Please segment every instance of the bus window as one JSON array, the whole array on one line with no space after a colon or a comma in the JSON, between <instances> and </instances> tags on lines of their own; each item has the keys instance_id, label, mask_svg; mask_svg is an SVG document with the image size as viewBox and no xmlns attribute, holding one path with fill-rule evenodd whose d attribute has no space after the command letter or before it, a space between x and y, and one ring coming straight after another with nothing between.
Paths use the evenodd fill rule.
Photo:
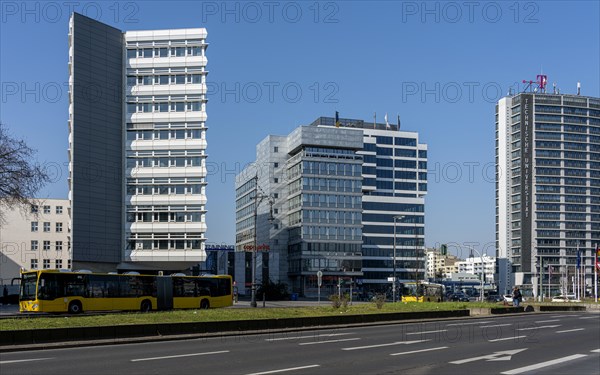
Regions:
<instances>
[{"instance_id":1,"label":"bus window","mask_svg":"<svg viewBox=\"0 0 600 375\"><path fill-rule=\"evenodd\" d=\"M37 274L37 273L22 274L22 279L20 291L20 300L24 301L27 300L35 300L36 298Z\"/></svg>"},{"instance_id":2,"label":"bus window","mask_svg":"<svg viewBox=\"0 0 600 375\"><path fill-rule=\"evenodd\" d=\"M56 274L43 274L40 278L40 283L38 293L38 299L43 300L52 300L61 297L61 291L59 287L59 284L57 279Z\"/></svg>"},{"instance_id":3,"label":"bus window","mask_svg":"<svg viewBox=\"0 0 600 375\"><path fill-rule=\"evenodd\" d=\"M227 295L231 293L231 286L230 279L228 278L227 278L218 279L219 290L218 293L219 296L223 296Z\"/></svg>"}]
</instances>

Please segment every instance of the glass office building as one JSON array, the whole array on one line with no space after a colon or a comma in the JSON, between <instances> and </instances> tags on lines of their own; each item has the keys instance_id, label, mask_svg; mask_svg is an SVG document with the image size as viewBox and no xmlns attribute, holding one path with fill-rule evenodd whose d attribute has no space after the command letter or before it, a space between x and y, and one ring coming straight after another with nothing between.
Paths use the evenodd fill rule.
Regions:
<instances>
[{"instance_id":1,"label":"glass office building","mask_svg":"<svg viewBox=\"0 0 600 375\"><path fill-rule=\"evenodd\" d=\"M424 268L423 246L424 240L424 197L426 193L427 145L419 144L417 133L398 131L397 125L367 124L361 120L341 119L336 127L334 118L320 117L309 126L300 127L286 137L270 136L257 145L257 160L236 177L236 250L252 250L256 236L256 247L261 247L257 269L259 281L280 281L289 284L292 290L307 295L316 295L318 286L317 272L322 271L323 293L333 293L341 282L346 291L350 285L361 293L390 290L393 268L394 228L396 232L396 272L399 282L423 278ZM242 261L238 262L239 274L245 274L246 278L236 277L239 283L251 284L248 253ZM253 206L257 195L262 198L258 207Z\"/></svg>"}]
</instances>

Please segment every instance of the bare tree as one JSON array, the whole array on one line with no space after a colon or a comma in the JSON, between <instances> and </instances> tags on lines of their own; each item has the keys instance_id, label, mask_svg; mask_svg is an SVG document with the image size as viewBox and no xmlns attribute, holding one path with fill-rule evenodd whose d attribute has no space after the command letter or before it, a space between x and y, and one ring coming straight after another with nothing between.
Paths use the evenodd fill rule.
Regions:
<instances>
[{"instance_id":1,"label":"bare tree","mask_svg":"<svg viewBox=\"0 0 600 375\"><path fill-rule=\"evenodd\" d=\"M23 208L31 205L37 192L50 180L48 173L41 165L34 160L35 150L29 147L23 140L17 139L11 136L4 125L0 122L0 225L4 222L6 209L10 209L16 207Z\"/></svg>"}]
</instances>

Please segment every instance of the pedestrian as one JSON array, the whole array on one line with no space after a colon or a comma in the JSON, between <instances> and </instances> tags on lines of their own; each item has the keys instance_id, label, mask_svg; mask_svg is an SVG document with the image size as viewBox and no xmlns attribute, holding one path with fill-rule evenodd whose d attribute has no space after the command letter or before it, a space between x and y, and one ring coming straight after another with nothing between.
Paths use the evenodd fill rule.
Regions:
<instances>
[{"instance_id":1,"label":"pedestrian","mask_svg":"<svg viewBox=\"0 0 600 375\"><path fill-rule=\"evenodd\" d=\"M522 296L518 287L514 287L513 294L513 304L515 307L519 307L520 302L522 298Z\"/></svg>"}]
</instances>

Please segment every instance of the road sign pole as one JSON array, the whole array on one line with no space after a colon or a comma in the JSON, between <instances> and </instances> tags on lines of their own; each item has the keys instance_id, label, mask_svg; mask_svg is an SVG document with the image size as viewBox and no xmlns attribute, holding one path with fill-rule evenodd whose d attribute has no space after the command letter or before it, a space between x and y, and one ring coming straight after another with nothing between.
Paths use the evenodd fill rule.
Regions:
<instances>
[{"instance_id":1,"label":"road sign pole","mask_svg":"<svg viewBox=\"0 0 600 375\"><path fill-rule=\"evenodd\" d=\"M318 283L318 304L320 304L320 298L321 300L320 294L321 294L322 278L323 272L319 270L317 273Z\"/></svg>"}]
</instances>

